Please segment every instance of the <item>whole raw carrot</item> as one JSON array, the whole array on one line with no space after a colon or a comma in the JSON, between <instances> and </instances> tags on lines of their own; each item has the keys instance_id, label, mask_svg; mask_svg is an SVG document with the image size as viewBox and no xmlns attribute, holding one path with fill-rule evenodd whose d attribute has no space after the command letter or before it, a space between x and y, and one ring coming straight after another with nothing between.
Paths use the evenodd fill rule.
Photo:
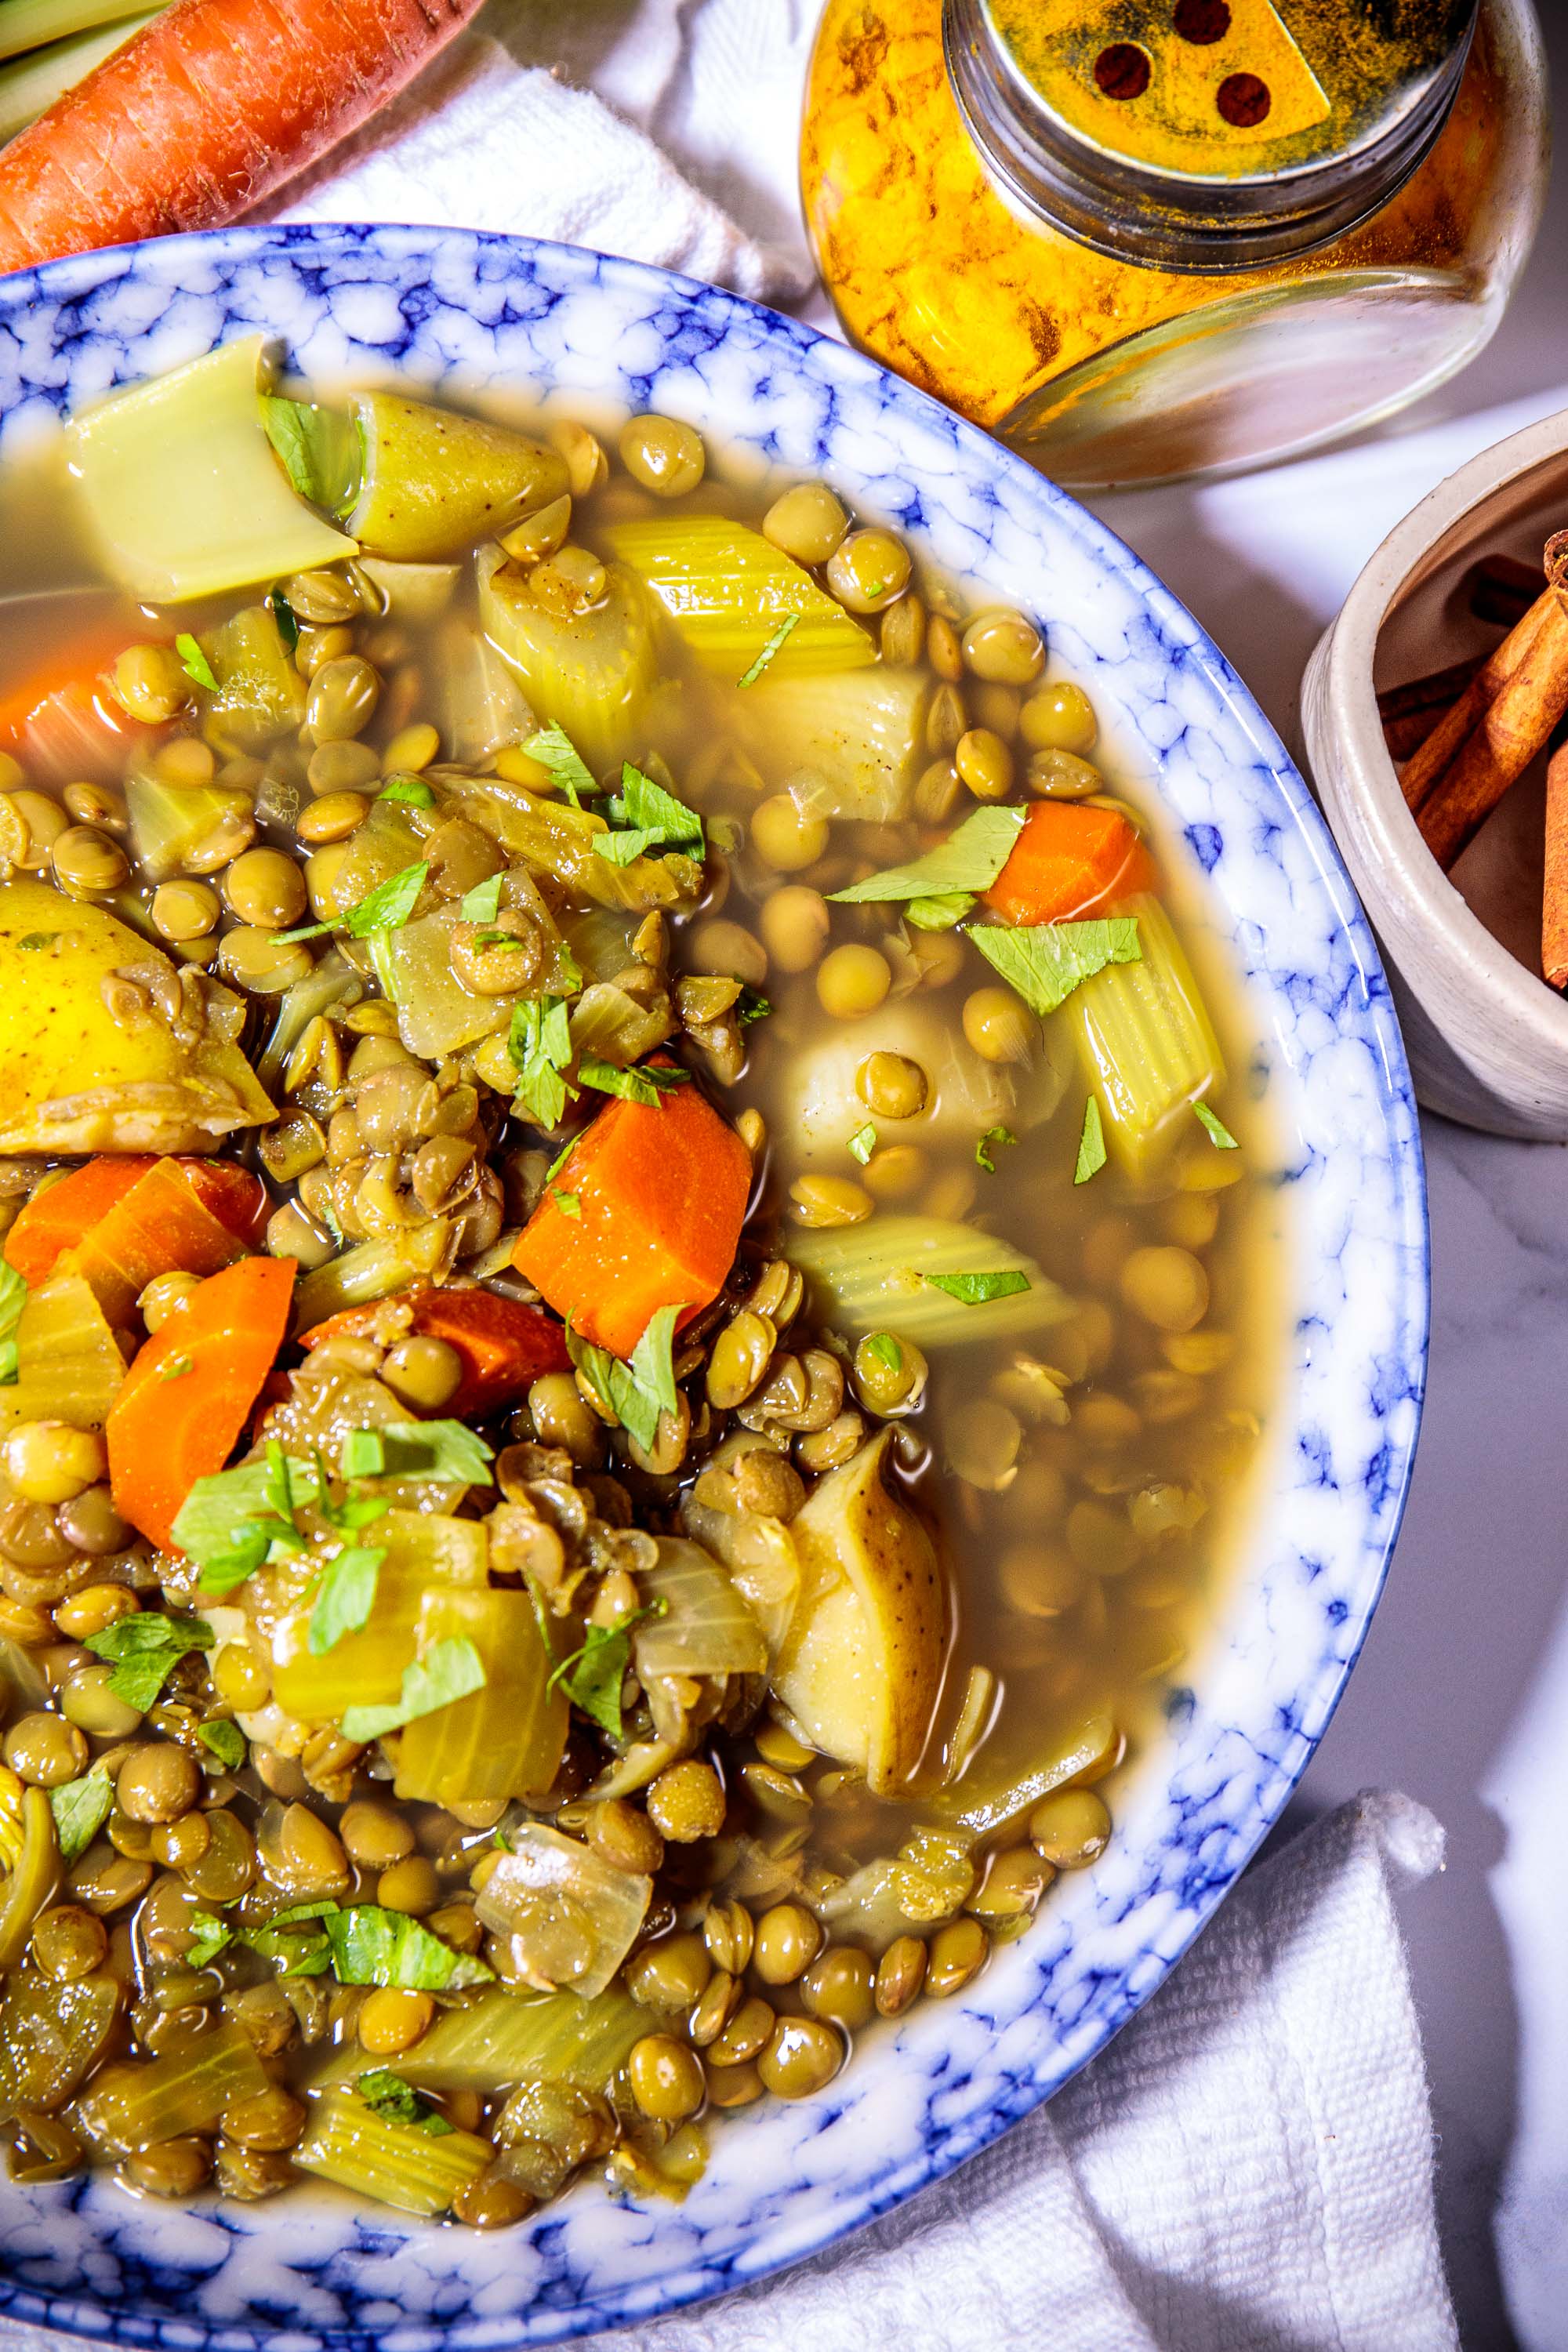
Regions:
<instances>
[{"instance_id":1,"label":"whole raw carrot","mask_svg":"<svg viewBox=\"0 0 1568 2352\"><path fill-rule=\"evenodd\" d=\"M175 0L174 5L0 152L0 271L18 269L56 257L160 235L221 226L254 205L356 128L414 78L437 51L477 13L481 0Z\"/></svg>"}]
</instances>

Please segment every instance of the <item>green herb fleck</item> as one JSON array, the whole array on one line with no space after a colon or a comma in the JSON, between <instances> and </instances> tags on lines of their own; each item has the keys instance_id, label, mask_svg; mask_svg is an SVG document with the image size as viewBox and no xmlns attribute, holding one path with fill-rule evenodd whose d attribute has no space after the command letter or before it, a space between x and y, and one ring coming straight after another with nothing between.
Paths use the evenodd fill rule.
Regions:
<instances>
[{"instance_id":1,"label":"green herb fleck","mask_svg":"<svg viewBox=\"0 0 1568 2352\"><path fill-rule=\"evenodd\" d=\"M572 1221L580 1221L582 1213L580 1195L574 1192L568 1192L551 1186L550 1192L561 1213Z\"/></svg>"},{"instance_id":2,"label":"green herb fleck","mask_svg":"<svg viewBox=\"0 0 1568 2352\"><path fill-rule=\"evenodd\" d=\"M410 773L398 773L387 780L377 795L377 799L390 803L405 804L424 810L433 809L436 804L436 796L431 787L421 776Z\"/></svg>"},{"instance_id":3,"label":"green herb fleck","mask_svg":"<svg viewBox=\"0 0 1568 2352\"><path fill-rule=\"evenodd\" d=\"M185 1964L197 1969L205 1968L235 1940L235 1930L217 1915L200 1909L191 1914L187 1924L193 1936L184 1955Z\"/></svg>"},{"instance_id":4,"label":"green herb fleck","mask_svg":"<svg viewBox=\"0 0 1568 2352\"><path fill-rule=\"evenodd\" d=\"M216 1639L212 1627L200 1618L174 1619L157 1612L145 1612L120 1620L85 1639L86 1647L112 1664L108 1686L113 1695L143 1714L153 1706L175 1665L191 1651L210 1648Z\"/></svg>"},{"instance_id":5,"label":"green herb fleck","mask_svg":"<svg viewBox=\"0 0 1568 2352\"><path fill-rule=\"evenodd\" d=\"M399 1698L390 1704L354 1706L344 1710L341 1722L344 1737L358 1745L367 1745L389 1732L432 1713L485 1686L487 1676L479 1653L470 1639L449 1638L436 1642L425 1657L405 1667ZM376 1981L368 1978L341 1979L344 1981Z\"/></svg>"},{"instance_id":6,"label":"green herb fleck","mask_svg":"<svg viewBox=\"0 0 1568 2352\"><path fill-rule=\"evenodd\" d=\"M322 1930L330 1945L335 1971L340 1983L450 1991L493 1981L494 1972L486 1962L459 1954L411 1916L371 1905L357 1905L345 1908L331 1906L322 1917ZM473 1647L466 1643L437 1647Z\"/></svg>"},{"instance_id":7,"label":"green herb fleck","mask_svg":"<svg viewBox=\"0 0 1568 2352\"><path fill-rule=\"evenodd\" d=\"M917 929L928 931L941 931L955 928L972 910L976 902L975 896L966 890L941 895L929 895L909 900L904 909L904 919Z\"/></svg>"},{"instance_id":8,"label":"green herb fleck","mask_svg":"<svg viewBox=\"0 0 1568 2352\"><path fill-rule=\"evenodd\" d=\"M734 1007L737 1020L742 1028L771 1016L773 1010L771 1002L750 985L743 987Z\"/></svg>"},{"instance_id":9,"label":"green herb fleck","mask_svg":"<svg viewBox=\"0 0 1568 2352\"><path fill-rule=\"evenodd\" d=\"M63 934L57 932L34 931L22 936L16 943L20 951L37 951L48 949L57 943Z\"/></svg>"},{"instance_id":10,"label":"green herb fleck","mask_svg":"<svg viewBox=\"0 0 1568 2352\"><path fill-rule=\"evenodd\" d=\"M86 1851L113 1807L114 1785L109 1770L100 1764L77 1780L49 1789L48 1795L61 1862L68 1866Z\"/></svg>"},{"instance_id":11,"label":"green herb fleck","mask_svg":"<svg viewBox=\"0 0 1568 2352\"><path fill-rule=\"evenodd\" d=\"M286 656L291 656L297 649L300 637L300 628L298 619L289 603L279 588L273 588L264 601L273 615Z\"/></svg>"},{"instance_id":12,"label":"green herb fleck","mask_svg":"<svg viewBox=\"0 0 1568 2352\"><path fill-rule=\"evenodd\" d=\"M690 1072L675 1065L644 1065L633 1069L620 1069L598 1055L584 1055L579 1061L578 1076L583 1084L610 1095L650 1108L657 1108L664 1094L690 1080Z\"/></svg>"},{"instance_id":13,"label":"green herb fleck","mask_svg":"<svg viewBox=\"0 0 1568 2352\"><path fill-rule=\"evenodd\" d=\"M379 929L395 929L406 923L428 878L428 862L421 861L405 867L377 885L343 916L342 927L353 937L364 939Z\"/></svg>"},{"instance_id":14,"label":"green herb fleck","mask_svg":"<svg viewBox=\"0 0 1568 2352\"><path fill-rule=\"evenodd\" d=\"M796 614L788 616L779 625L746 671L736 682L740 688L749 688L761 677L799 623L801 615Z\"/></svg>"},{"instance_id":15,"label":"green herb fleck","mask_svg":"<svg viewBox=\"0 0 1568 2352\"><path fill-rule=\"evenodd\" d=\"M237 1724L224 1717L196 1724L195 1737L230 1771L237 1770L244 1765L247 1752L246 1739Z\"/></svg>"},{"instance_id":16,"label":"green herb fleck","mask_svg":"<svg viewBox=\"0 0 1568 2352\"><path fill-rule=\"evenodd\" d=\"M175 639L175 648L185 674L198 686L209 691L217 691L218 681L197 639L190 633L179 633Z\"/></svg>"},{"instance_id":17,"label":"green herb fleck","mask_svg":"<svg viewBox=\"0 0 1568 2352\"><path fill-rule=\"evenodd\" d=\"M989 805L974 810L939 845L907 865L884 870L832 895L834 901L851 904L909 900L917 902L985 890L995 881L1017 840L1026 812L1017 807Z\"/></svg>"},{"instance_id":18,"label":"green herb fleck","mask_svg":"<svg viewBox=\"0 0 1568 2352\"><path fill-rule=\"evenodd\" d=\"M612 1626L588 1626L584 1643L554 1669L547 1687L562 1687L571 1703L618 1742L624 1738L622 1690L630 1657L632 1630L642 1618L662 1613L668 1604L662 1599L629 1613Z\"/></svg>"},{"instance_id":19,"label":"green herb fleck","mask_svg":"<svg viewBox=\"0 0 1568 2352\"><path fill-rule=\"evenodd\" d=\"M176 1355L159 1370L159 1377L161 1381L166 1381L186 1377L194 1370L194 1360L189 1355Z\"/></svg>"},{"instance_id":20,"label":"green herb fleck","mask_svg":"<svg viewBox=\"0 0 1568 2352\"><path fill-rule=\"evenodd\" d=\"M345 1479L381 1475L385 1467L384 1448L379 1430L369 1429L349 1432L343 1439L340 1455L342 1474Z\"/></svg>"},{"instance_id":21,"label":"green herb fleck","mask_svg":"<svg viewBox=\"0 0 1568 2352\"><path fill-rule=\"evenodd\" d=\"M1073 1180L1075 1186L1089 1181L1104 1166L1107 1157L1099 1100L1092 1093L1087 1100Z\"/></svg>"},{"instance_id":22,"label":"green herb fleck","mask_svg":"<svg viewBox=\"0 0 1568 2352\"><path fill-rule=\"evenodd\" d=\"M1044 924L1017 928L1003 925L971 926L966 934L999 974L1041 1018L1055 1011L1079 985L1110 965L1141 961L1142 952L1136 917L1113 917L1080 922Z\"/></svg>"},{"instance_id":23,"label":"green herb fleck","mask_svg":"<svg viewBox=\"0 0 1568 2352\"><path fill-rule=\"evenodd\" d=\"M330 1559L322 1569L309 1623L308 1646L311 1656L326 1655L345 1635L361 1631L368 1622L374 1601L380 1570L386 1555L384 1548L345 1547Z\"/></svg>"},{"instance_id":24,"label":"green herb fleck","mask_svg":"<svg viewBox=\"0 0 1568 2352\"><path fill-rule=\"evenodd\" d=\"M494 924L499 918L502 875L498 872L476 885L462 897L459 906L461 919L474 924ZM503 934L510 940L512 934Z\"/></svg>"},{"instance_id":25,"label":"green herb fleck","mask_svg":"<svg viewBox=\"0 0 1568 2352\"><path fill-rule=\"evenodd\" d=\"M521 747L525 754L548 771L575 807L581 807L581 793L597 794L602 790L568 735L557 725L531 735Z\"/></svg>"},{"instance_id":26,"label":"green herb fleck","mask_svg":"<svg viewBox=\"0 0 1568 2352\"><path fill-rule=\"evenodd\" d=\"M877 1149L878 1136L875 1125L867 1122L849 1139L847 1148L852 1157L862 1165L868 1164Z\"/></svg>"},{"instance_id":27,"label":"green herb fleck","mask_svg":"<svg viewBox=\"0 0 1568 2352\"><path fill-rule=\"evenodd\" d=\"M595 835L593 841L594 853L618 868L624 868L643 856L658 841L658 835L650 829L624 829Z\"/></svg>"},{"instance_id":28,"label":"green herb fleck","mask_svg":"<svg viewBox=\"0 0 1568 2352\"><path fill-rule=\"evenodd\" d=\"M450 1418L384 1425L376 1433L382 1442L384 1472L391 1475L475 1486L491 1485L492 1448L463 1422Z\"/></svg>"},{"instance_id":29,"label":"green herb fleck","mask_svg":"<svg viewBox=\"0 0 1568 2352\"><path fill-rule=\"evenodd\" d=\"M871 1352L895 1376L902 1371L904 1360L902 1347L897 1338L887 1332L877 1332L868 1335L865 1343Z\"/></svg>"},{"instance_id":30,"label":"green herb fleck","mask_svg":"<svg viewBox=\"0 0 1568 2352\"><path fill-rule=\"evenodd\" d=\"M563 1076L574 1052L565 1000L552 994L519 1003L513 1009L508 1040L509 1053L519 1075L514 1109L545 1129L559 1126L568 1101L580 1091Z\"/></svg>"},{"instance_id":31,"label":"green herb fleck","mask_svg":"<svg viewBox=\"0 0 1568 2352\"><path fill-rule=\"evenodd\" d=\"M456 2127L406 2081L390 2069L378 2068L357 2076L354 2087L363 2102L382 2120L407 2125L432 2137L449 2135Z\"/></svg>"},{"instance_id":32,"label":"green herb fleck","mask_svg":"<svg viewBox=\"0 0 1568 2352\"><path fill-rule=\"evenodd\" d=\"M946 1275L923 1274L921 1278L964 1305L977 1305L1025 1292L1031 1287L1028 1278L1020 1270L1002 1270Z\"/></svg>"},{"instance_id":33,"label":"green herb fleck","mask_svg":"<svg viewBox=\"0 0 1568 2352\"><path fill-rule=\"evenodd\" d=\"M609 803L608 813L613 824L642 838L645 845L685 849L700 858L705 855L703 824L698 813L631 763L624 762L620 793Z\"/></svg>"},{"instance_id":34,"label":"green herb fleck","mask_svg":"<svg viewBox=\"0 0 1568 2352\"><path fill-rule=\"evenodd\" d=\"M976 1164L985 1172L995 1173L995 1168L993 1154L994 1148L1016 1145L1018 1139L1006 1126L997 1125L986 1129L977 1140L974 1156Z\"/></svg>"},{"instance_id":35,"label":"green herb fleck","mask_svg":"<svg viewBox=\"0 0 1568 2352\"><path fill-rule=\"evenodd\" d=\"M568 1325L566 1340L574 1363L603 1404L646 1454L656 1443L660 1412L677 1412L679 1401L673 1366L673 1337L683 1307L674 1304L658 1309L647 1325L628 1363L581 1339Z\"/></svg>"},{"instance_id":36,"label":"green herb fleck","mask_svg":"<svg viewBox=\"0 0 1568 2352\"><path fill-rule=\"evenodd\" d=\"M1193 1107L1194 1114L1207 1133L1211 1142L1217 1150L1232 1150L1239 1148L1237 1141L1215 1113L1204 1102L1195 1102Z\"/></svg>"}]
</instances>

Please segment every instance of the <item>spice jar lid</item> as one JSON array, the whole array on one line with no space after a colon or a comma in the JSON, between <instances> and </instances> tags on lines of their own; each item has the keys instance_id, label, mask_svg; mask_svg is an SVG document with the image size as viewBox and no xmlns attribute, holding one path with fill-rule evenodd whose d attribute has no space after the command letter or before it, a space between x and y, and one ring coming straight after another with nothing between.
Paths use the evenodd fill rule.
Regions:
<instances>
[{"instance_id":1,"label":"spice jar lid","mask_svg":"<svg viewBox=\"0 0 1568 2352\"><path fill-rule=\"evenodd\" d=\"M1282 257L1341 234L1380 206L1418 165L1440 130L1459 83L1475 20L1477 0L1392 0L1374 9L1361 0L944 0L943 35L950 76L971 134L1007 194L1096 249L1149 266L1225 272Z\"/></svg>"}]
</instances>

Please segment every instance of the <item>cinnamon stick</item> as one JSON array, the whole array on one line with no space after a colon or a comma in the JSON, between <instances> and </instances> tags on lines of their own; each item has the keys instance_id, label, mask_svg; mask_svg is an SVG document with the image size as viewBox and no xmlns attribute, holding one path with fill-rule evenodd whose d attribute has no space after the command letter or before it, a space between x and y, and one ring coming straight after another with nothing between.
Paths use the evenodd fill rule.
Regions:
<instances>
[{"instance_id":1,"label":"cinnamon stick","mask_svg":"<svg viewBox=\"0 0 1568 2352\"><path fill-rule=\"evenodd\" d=\"M1405 761L1416 751L1440 718L1466 688L1484 665L1486 656L1477 655L1416 679L1381 691L1376 698L1385 742L1391 757L1397 763Z\"/></svg>"},{"instance_id":2,"label":"cinnamon stick","mask_svg":"<svg viewBox=\"0 0 1568 2352\"><path fill-rule=\"evenodd\" d=\"M1478 560L1466 575L1465 583L1469 612L1475 619L1509 628L1514 625L1541 593L1542 576L1542 568L1500 553Z\"/></svg>"},{"instance_id":3,"label":"cinnamon stick","mask_svg":"<svg viewBox=\"0 0 1568 2352\"><path fill-rule=\"evenodd\" d=\"M1472 680L1402 770L1400 782L1407 805L1418 815L1429 794L1485 713L1523 662L1549 613L1557 591L1547 588L1482 665Z\"/></svg>"},{"instance_id":4,"label":"cinnamon stick","mask_svg":"<svg viewBox=\"0 0 1568 2352\"><path fill-rule=\"evenodd\" d=\"M1457 756L1426 793L1417 813L1420 830L1434 856L1446 869L1451 866L1509 788L1544 747L1568 704L1568 595L1555 586L1546 591L1524 654L1466 736ZM1405 772L1406 777L1428 749L1424 745Z\"/></svg>"},{"instance_id":5,"label":"cinnamon stick","mask_svg":"<svg viewBox=\"0 0 1568 2352\"><path fill-rule=\"evenodd\" d=\"M1544 873L1542 933L1542 961L1543 976L1550 986L1560 989L1568 983L1568 748L1566 744L1553 754L1547 768Z\"/></svg>"}]
</instances>

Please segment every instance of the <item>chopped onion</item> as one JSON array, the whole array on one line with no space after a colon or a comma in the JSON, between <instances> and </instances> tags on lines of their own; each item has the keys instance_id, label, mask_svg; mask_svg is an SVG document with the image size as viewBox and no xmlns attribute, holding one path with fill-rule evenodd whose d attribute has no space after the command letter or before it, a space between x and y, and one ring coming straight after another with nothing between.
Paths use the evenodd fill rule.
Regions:
<instances>
[{"instance_id":1,"label":"chopped onion","mask_svg":"<svg viewBox=\"0 0 1568 2352\"><path fill-rule=\"evenodd\" d=\"M763 1673L768 1664L767 1643L756 1615L731 1576L700 1545L683 1538L658 1538L658 1561L638 1580L646 1601L665 1603L664 1612L642 1619L633 1636L634 1661L639 1679Z\"/></svg>"},{"instance_id":2,"label":"chopped onion","mask_svg":"<svg viewBox=\"0 0 1568 2352\"><path fill-rule=\"evenodd\" d=\"M483 1925L506 1941L515 1974L540 1990L570 1990L589 1998L605 1991L637 1938L652 1894L652 1878L616 1868L584 1844L538 1822L527 1822L512 1832L512 1850L503 1854L477 1897L476 1910Z\"/></svg>"}]
</instances>

